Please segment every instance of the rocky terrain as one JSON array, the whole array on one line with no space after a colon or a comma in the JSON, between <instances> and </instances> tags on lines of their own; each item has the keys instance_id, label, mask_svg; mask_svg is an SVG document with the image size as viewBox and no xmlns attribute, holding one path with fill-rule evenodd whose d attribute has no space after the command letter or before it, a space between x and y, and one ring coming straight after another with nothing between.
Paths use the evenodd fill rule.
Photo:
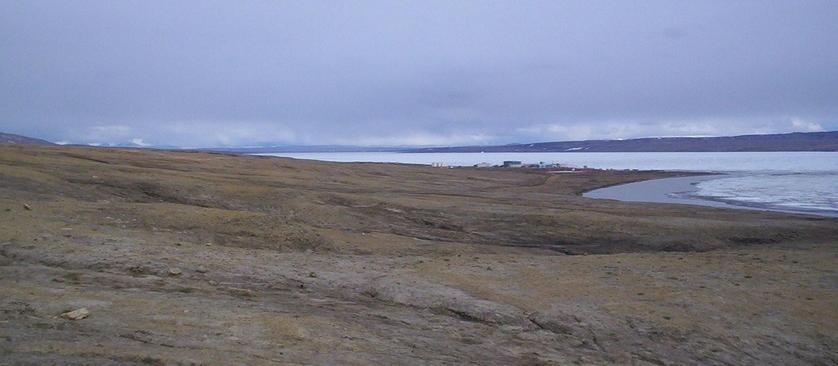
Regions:
<instances>
[{"instance_id":1,"label":"rocky terrain","mask_svg":"<svg viewBox=\"0 0 838 366\"><path fill-rule=\"evenodd\" d=\"M639 204L581 198L580 192L617 183L674 175L663 172L590 171L555 175L516 169L447 169L395 164L346 164L202 153L70 147L6 145L0 153L0 364L148 364L152 365L307 364L453 364L508 365L603 364L832 365L838 363L838 219L679 205Z\"/></svg>"}]
</instances>

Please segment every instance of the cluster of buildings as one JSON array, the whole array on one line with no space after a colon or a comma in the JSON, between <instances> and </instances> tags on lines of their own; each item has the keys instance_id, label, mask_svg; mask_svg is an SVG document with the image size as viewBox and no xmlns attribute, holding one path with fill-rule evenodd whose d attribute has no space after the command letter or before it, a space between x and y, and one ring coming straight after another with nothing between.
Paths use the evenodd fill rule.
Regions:
<instances>
[{"instance_id":1,"label":"cluster of buildings","mask_svg":"<svg viewBox=\"0 0 838 366\"><path fill-rule=\"evenodd\" d=\"M509 168L528 168L549 169L553 169L564 168L558 163L551 163L539 162L536 164L525 164L520 161L510 160L512 161L504 161L500 167ZM477 167L481 167L480 164L474 166Z\"/></svg>"},{"instance_id":2,"label":"cluster of buildings","mask_svg":"<svg viewBox=\"0 0 838 366\"><path fill-rule=\"evenodd\" d=\"M566 171L575 171L578 169L574 167L563 166L558 163L551 163L539 162L536 164L525 164L521 161L510 160L506 161L499 165L494 165L484 162L472 165L476 168L523 168L546 169L554 169ZM452 168L453 166L443 162L434 162L430 164L432 167L447 168Z\"/></svg>"},{"instance_id":3,"label":"cluster of buildings","mask_svg":"<svg viewBox=\"0 0 838 366\"><path fill-rule=\"evenodd\" d=\"M505 161L500 165L492 165L488 163L480 163L473 165L473 167L480 168L489 168L493 167L510 168L525 168L548 169L563 169L570 168L561 165L558 163L551 163L539 162L536 164L526 164L521 161L509 160L510 161Z\"/></svg>"}]
</instances>

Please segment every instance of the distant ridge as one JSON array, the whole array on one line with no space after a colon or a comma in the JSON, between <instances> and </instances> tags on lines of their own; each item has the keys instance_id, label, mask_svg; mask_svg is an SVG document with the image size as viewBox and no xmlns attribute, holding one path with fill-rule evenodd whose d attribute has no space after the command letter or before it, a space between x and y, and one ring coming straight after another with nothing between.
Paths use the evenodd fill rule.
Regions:
<instances>
[{"instance_id":1,"label":"distant ridge","mask_svg":"<svg viewBox=\"0 0 838 366\"><path fill-rule=\"evenodd\" d=\"M284 153L317 153L330 152L334 153L345 152L391 152L404 150L406 147L371 147L361 146L339 145L300 145L298 146L284 146L230 147L200 148L196 150L244 154Z\"/></svg>"},{"instance_id":2,"label":"distant ridge","mask_svg":"<svg viewBox=\"0 0 838 366\"><path fill-rule=\"evenodd\" d=\"M674 137L644 138L621 140L600 140L566 141L500 145L414 148L406 147L375 147L336 145L239 147L217 148L189 148L188 150L210 151L245 154L290 152L384 152L439 153L464 152L647 152L759 152L782 151L838 151L838 131L820 132L728 136L720 137ZM0 132L0 144L27 144L56 145L46 140L13 134ZM183 149L173 146L151 146L131 144L120 144L107 147L139 147L163 149Z\"/></svg>"},{"instance_id":3,"label":"distant ridge","mask_svg":"<svg viewBox=\"0 0 838 366\"><path fill-rule=\"evenodd\" d=\"M4 133L0 132L0 144L27 144L50 145L54 145L54 143L45 140L23 136L14 134Z\"/></svg>"},{"instance_id":4,"label":"distant ridge","mask_svg":"<svg viewBox=\"0 0 838 366\"><path fill-rule=\"evenodd\" d=\"M549 142L488 146L471 146L449 147L421 148L402 150L403 152L426 153L455 152L610 152L756 152L779 151L838 151L838 131L824 132L751 135L719 137L683 137L643 138L623 140L596 140Z\"/></svg>"}]
</instances>

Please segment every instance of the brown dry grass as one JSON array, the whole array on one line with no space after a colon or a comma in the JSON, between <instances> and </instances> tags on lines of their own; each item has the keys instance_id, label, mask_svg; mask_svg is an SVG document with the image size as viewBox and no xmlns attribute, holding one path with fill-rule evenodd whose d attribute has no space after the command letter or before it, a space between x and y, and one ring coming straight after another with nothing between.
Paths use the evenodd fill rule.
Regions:
<instances>
[{"instance_id":1,"label":"brown dry grass","mask_svg":"<svg viewBox=\"0 0 838 366\"><path fill-rule=\"evenodd\" d=\"M0 146L0 357L12 363L109 364L570 364L836 364L838 288L836 219L677 205L635 204L581 198L578 193L596 187L674 174L662 172L595 171L551 176L528 170L441 169L398 164L344 164L202 153L66 147ZM62 311L84 306L92 311L91 317L74 323L57 317ZM168 268L182 268L183 275L169 276Z\"/></svg>"}]
</instances>

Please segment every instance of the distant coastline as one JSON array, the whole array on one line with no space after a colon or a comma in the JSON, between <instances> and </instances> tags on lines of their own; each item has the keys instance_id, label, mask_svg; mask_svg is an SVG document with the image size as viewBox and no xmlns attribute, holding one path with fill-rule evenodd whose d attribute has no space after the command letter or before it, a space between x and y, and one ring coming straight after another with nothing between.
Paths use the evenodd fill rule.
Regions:
<instances>
[{"instance_id":1,"label":"distant coastline","mask_svg":"<svg viewBox=\"0 0 838 366\"><path fill-rule=\"evenodd\" d=\"M344 145L285 145L270 143L260 143L254 146L204 147L182 147L167 145L139 144L135 143L85 144L71 144L69 145L112 147L143 148L174 150L187 150L242 154L297 153L347 153L370 152L415 153L457 153L524 152L539 153L549 152L562 153L610 152L761 152L812 151L831 152L838 151L838 130L828 132L817 132L707 137L653 137L619 140L594 140L545 142L499 145L471 146L366 146ZM0 144L28 144L55 145L45 140L14 134L0 132Z\"/></svg>"},{"instance_id":2,"label":"distant coastline","mask_svg":"<svg viewBox=\"0 0 838 366\"><path fill-rule=\"evenodd\" d=\"M600 140L566 141L484 146L433 147L403 150L402 152L421 153L474 152L559 152L568 153L591 152L762 152L785 151L838 151L838 130L828 132L819 132L709 137L676 137L642 138L622 140Z\"/></svg>"}]
</instances>

